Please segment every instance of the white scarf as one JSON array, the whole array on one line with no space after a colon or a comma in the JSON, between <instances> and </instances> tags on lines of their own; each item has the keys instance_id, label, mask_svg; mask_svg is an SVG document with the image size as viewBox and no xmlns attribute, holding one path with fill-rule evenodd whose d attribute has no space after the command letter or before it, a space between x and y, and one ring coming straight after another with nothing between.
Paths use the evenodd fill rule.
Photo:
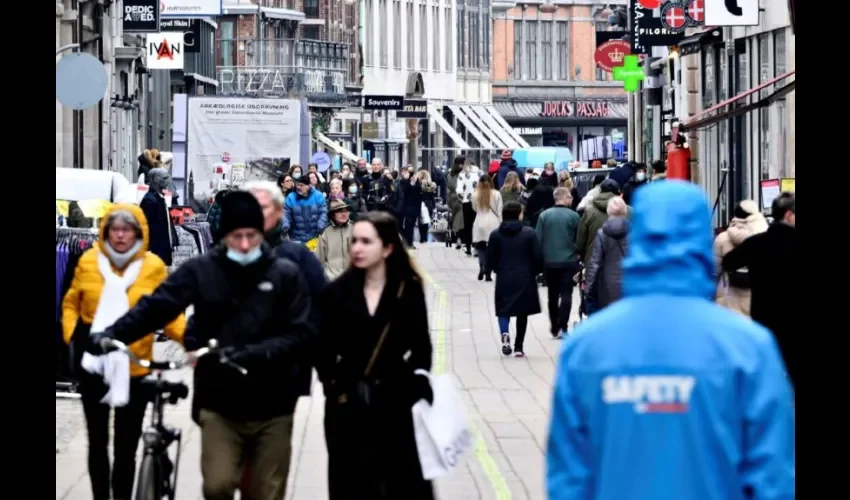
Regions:
<instances>
[{"instance_id":1,"label":"white scarf","mask_svg":"<svg viewBox=\"0 0 850 500\"><path fill-rule=\"evenodd\" d=\"M129 264L122 277L113 272L108 257L103 253L99 251L97 256L99 270L104 280L104 285L91 327L91 332L102 332L112 325L129 310L129 299L127 295L127 290L138 278L142 265L143 259L139 259ZM103 376L104 381L109 387L108 391L100 402L113 407L123 407L129 402L130 364L128 354L115 351L104 355L94 356L88 353L83 353L82 366L87 372Z\"/></svg>"}]
</instances>

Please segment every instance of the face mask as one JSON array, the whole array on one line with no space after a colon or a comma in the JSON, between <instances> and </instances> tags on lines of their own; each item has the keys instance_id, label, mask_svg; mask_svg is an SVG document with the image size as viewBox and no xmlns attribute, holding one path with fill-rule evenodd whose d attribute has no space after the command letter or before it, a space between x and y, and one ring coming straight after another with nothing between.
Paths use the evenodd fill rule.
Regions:
<instances>
[{"instance_id":1,"label":"face mask","mask_svg":"<svg viewBox=\"0 0 850 500\"><path fill-rule=\"evenodd\" d=\"M227 257L232 261L243 266L246 266L256 261L261 257L262 253L260 246L257 246L246 253L242 253L238 251L228 248L227 253Z\"/></svg>"},{"instance_id":2,"label":"face mask","mask_svg":"<svg viewBox=\"0 0 850 500\"><path fill-rule=\"evenodd\" d=\"M646 177L645 173L637 173L636 176L636 180L639 182L643 182L646 178Z\"/></svg>"},{"instance_id":3,"label":"face mask","mask_svg":"<svg viewBox=\"0 0 850 500\"><path fill-rule=\"evenodd\" d=\"M302 174L297 172L292 174L292 178L298 180L296 179L300 179Z\"/></svg>"},{"instance_id":4,"label":"face mask","mask_svg":"<svg viewBox=\"0 0 850 500\"><path fill-rule=\"evenodd\" d=\"M358 192L358 188L355 186L351 186L348 191L349 191L350 194L355 194Z\"/></svg>"}]
</instances>

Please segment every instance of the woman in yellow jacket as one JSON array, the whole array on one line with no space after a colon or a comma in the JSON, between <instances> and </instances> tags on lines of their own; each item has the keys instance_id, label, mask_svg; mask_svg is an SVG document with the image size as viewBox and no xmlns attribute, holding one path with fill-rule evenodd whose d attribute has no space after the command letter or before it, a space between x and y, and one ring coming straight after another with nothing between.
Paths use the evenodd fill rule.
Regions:
<instances>
[{"instance_id":1,"label":"woman in yellow jacket","mask_svg":"<svg viewBox=\"0 0 850 500\"><path fill-rule=\"evenodd\" d=\"M116 288L112 285L110 293L103 293L105 286L118 284L126 293L126 301L121 298L120 302L132 308L144 295L151 294L167 277L167 268L161 259L148 251L149 237L148 224L142 211L137 205L115 204L103 217L100 227L100 238L97 244L81 256L70 287L62 303L62 324L65 343L79 343L75 364L80 381L80 389L89 440L88 466L94 500L130 499L132 495L135 470L135 457L148 401L140 383L147 370L134 364L130 365L129 400L125 406L116 407L114 426L114 463L112 469L110 489L110 464L107 450L109 438L110 406L100 401L108 391L102 376L90 374L81 369L80 361L84 343L98 314L108 314L98 310L102 297L114 296L104 302L103 310L113 306ZM155 335L150 334L130 346L135 355L143 359L151 359ZM165 328L165 333L174 340L182 343L186 322L182 314ZM112 311L113 321L126 311Z\"/></svg>"}]
</instances>

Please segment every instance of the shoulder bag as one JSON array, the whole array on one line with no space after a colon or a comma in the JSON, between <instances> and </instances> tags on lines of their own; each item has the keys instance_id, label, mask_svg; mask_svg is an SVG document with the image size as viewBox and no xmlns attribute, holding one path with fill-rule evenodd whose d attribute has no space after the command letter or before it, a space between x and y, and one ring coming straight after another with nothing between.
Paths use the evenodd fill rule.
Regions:
<instances>
[{"instance_id":1,"label":"shoulder bag","mask_svg":"<svg viewBox=\"0 0 850 500\"><path fill-rule=\"evenodd\" d=\"M368 362L364 370L362 377L355 383L353 391L341 392L338 396L338 403L341 405L348 405L361 408L369 408L374 406L375 400L376 387L379 382L371 378L371 374L390 329L392 322L391 318L384 327ZM405 283L403 280L400 284L396 297L398 301L401 297L405 287Z\"/></svg>"}]
</instances>

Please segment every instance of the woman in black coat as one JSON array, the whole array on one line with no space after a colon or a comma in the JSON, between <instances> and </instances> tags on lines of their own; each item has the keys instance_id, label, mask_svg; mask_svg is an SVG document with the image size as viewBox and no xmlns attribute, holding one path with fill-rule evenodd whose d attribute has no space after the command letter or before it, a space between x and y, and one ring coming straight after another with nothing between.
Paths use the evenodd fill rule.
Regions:
<instances>
[{"instance_id":1,"label":"woman in black coat","mask_svg":"<svg viewBox=\"0 0 850 500\"><path fill-rule=\"evenodd\" d=\"M388 212L368 212L354 224L351 249L352 267L326 287L321 302L324 311L334 311L322 319L317 370L325 392L325 434L328 451L329 500L434 500L431 482L423 479L414 434L411 407L419 400L434 401L429 380L425 373L431 369L432 350L423 280L414 267L400 237L395 219Z\"/></svg>"},{"instance_id":2,"label":"woman in black coat","mask_svg":"<svg viewBox=\"0 0 850 500\"><path fill-rule=\"evenodd\" d=\"M398 182L403 196L402 213L401 221L403 226L403 232L406 244L410 247L414 247L414 235L421 212L422 194L422 189L419 177L415 175L415 170L409 166L400 172L402 173Z\"/></svg>"},{"instance_id":3,"label":"woman in black coat","mask_svg":"<svg viewBox=\"0 0 850 500\"><path fill-rule=\"evenodd\" d=\"M522 206L517 202L509 202L504 205L502 212L502 222L499 228L490 235L487 250L488 264L496 274L495 295L495 307L501 332L502 352L506 356L511 354L509 327L510 317L516 317L516 337L513 349L516 357L524 357L523 344L528 322L528 316L541 312L536 276L543 271L543 261L542 252L534 230L523 224L521 220Z\"/></svg>"}]
</instances>

